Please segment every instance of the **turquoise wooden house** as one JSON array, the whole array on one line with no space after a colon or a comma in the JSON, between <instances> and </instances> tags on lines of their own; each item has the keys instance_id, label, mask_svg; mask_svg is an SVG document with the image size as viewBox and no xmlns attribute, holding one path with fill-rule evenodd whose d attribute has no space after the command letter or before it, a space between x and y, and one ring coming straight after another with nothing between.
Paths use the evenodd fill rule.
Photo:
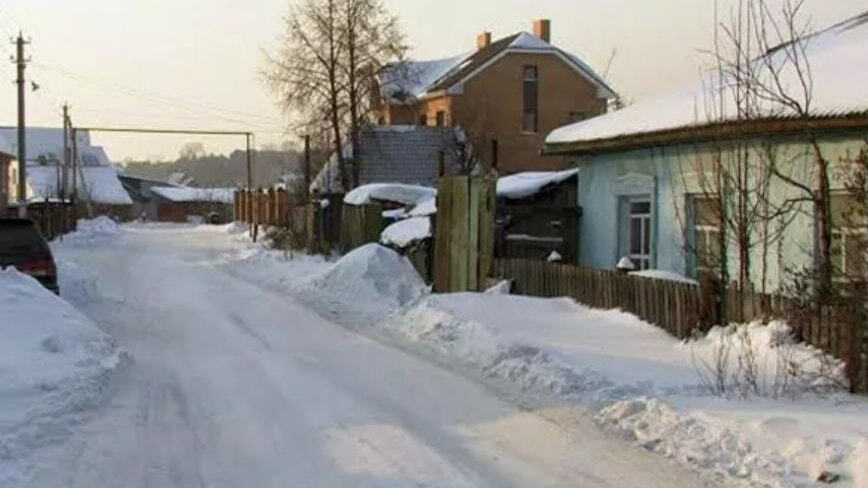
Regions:
<instances>
[{"instance_id":1,"label":"turquoise wooden house","mask_svg":"<svg viewBox=\"0 0 868 488\"><path fill-rule=\"evenodd\" d=\"M811 147L805 139L806 129L816 137L825 159L831 162L832 207L840 207L845 183L834 167L851 158L868 142L868 70L865 60L868 52L868 12L801 40L813 77L810 117L797 117L792 113L770 107L760 118L740 119L726 103L720 103L718 113L709 114L709 81L604 115L557 129L546 138L545 154L573 157L579 170L578 200L583 213L579 226L578 262L583 266L613 270L626 256L639 269L658 269L695 278L704 265L702 256L713 253L713 245L725 231L711 215L708 187L710 169L723 148L750 147L751 157L760 158L767 150L791 179L810 186L816 184ZM787 271L811 262L816 236L811 202L794 204L787 214L769 220L766 229L780 230L781 237L755 246L751 260L751 273L757 284L771 291L784 282ZM800 190L779 178L772 178L766 186L771 204L797 200ZM836 241L832 255L841 267L846 267L847 255L846 236L866 229L843 229L840 220L832 231ZM712 94L717 102L727 101L724 89ZM794 84L794 73L783 72L783 82ZM723 236L730 246L731 236ZM781 50L768 56L781 56Z\"/></svg>"}]
</instances>

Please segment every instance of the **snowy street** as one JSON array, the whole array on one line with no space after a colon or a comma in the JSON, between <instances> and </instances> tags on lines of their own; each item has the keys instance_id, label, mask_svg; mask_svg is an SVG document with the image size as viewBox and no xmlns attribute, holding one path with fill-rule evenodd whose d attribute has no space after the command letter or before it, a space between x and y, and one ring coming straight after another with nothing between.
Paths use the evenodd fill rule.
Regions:
<instances>
[{"instance_id":1,"label":"snowy street","mask_svg":"<svg viewBox=\"0 0 868 488\"><path fill-rule=\"evenodd\" d=\"M106 393L106 402L73 429L68 439L37 451L28 484L37 487L309 487L344 486L361 487L512 487L703 486L697 478L670 462L601 432L589 418L562 404L535 410L519 407L473 379L330 322L287 295L232 274L221 264L240 247L226 232L186 226L166 227L129 227L113 245L91 244L63 246L58 259L75 263L98 276L98 293L68 298L127 351L131 359L117 372Z\"/></svg>"}]
</instances>

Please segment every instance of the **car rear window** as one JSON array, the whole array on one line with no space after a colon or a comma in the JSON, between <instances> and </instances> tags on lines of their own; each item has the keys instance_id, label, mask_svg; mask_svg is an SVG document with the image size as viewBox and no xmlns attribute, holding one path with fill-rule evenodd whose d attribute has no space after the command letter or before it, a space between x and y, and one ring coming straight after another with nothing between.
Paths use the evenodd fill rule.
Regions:
<instances>
[{"instance_id":1,"label":"car rear window","mask_svg":"<svg viewBox=\"0 0 868 488\"><path fill-rule=\"evenodd\" d=\"M50 256L50 252L44 240L41 236L36 228L32 223L12 222L6 222L0 221L0 266L11 264L30 259Z\"/></svg>"}]
</instances>

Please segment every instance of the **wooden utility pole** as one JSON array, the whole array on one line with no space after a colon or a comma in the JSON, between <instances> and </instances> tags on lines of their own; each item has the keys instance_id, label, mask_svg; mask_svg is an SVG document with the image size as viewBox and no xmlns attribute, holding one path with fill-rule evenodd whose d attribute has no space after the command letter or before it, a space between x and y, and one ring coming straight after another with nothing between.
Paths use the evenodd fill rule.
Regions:
<instances>
[{"instance_id":1,"label":"wooden utility pole","mask_svg":"<svg viewBox=\"0 0 868 488\"><path fill-rule=\"evenodd\" d=\"M251 133L245 134L246 140L246 154L247 176L248 204L248 216L254 216L254 211L255 199L251 198L253 194L253 181L252 166L251 143ZM250 228L252 240L256 243L258 235L258 224L254 221L257 219L251 219L251 226Z\"/></svg>"},{"instance_id":2,"label":"wooden utility pole","mask_svg":"<svg viewBox=\"0 0 868 488\"><path fill-rule=\"evenodd\" d=\"M70 162L69 132L69 115L68 104L65 103L62 108L63 110L63 150L61 174L61 180L58 192L60 199L60 239L63 240L63 235L67 229L67 214L68 192L68 174Z\"/></svg>"},{"instance_id":3,"label":"wooden utility pole","mask_svg":"<svg viewBox=\"0 0 868 488\"><path fill-rule=\"evenodd\" d=\"M26 189L27 185L26 172L26 137L25 132L26 128L25 113L25 69L28 61L25 57L24 52L24 46L30 42L24 40L23 36L20 32L18 37L15 41L16 47L16 57L15 61L17 69L18 116L18 201L19 205L18 210L19 217L23 218L27 218L27 200Z\"/></svg>"},{"instance_id":4,"label":"wooden utility pole","mask_svg":"<svg viewBox=\"0 0 868 488\"><path fill-rule=\"evenodd\" d=\"M76 228L78 219L78 200L77 171L76 171L78 164L77 139L76 129L72 124L70 119L69 123L72 140L72 178L71 201L73 216L73 227Z\"/></svg>"},{"instance_id":5,"label":"wooden utility pole","mask_svg":"<svg viewBox=\"0 0 868 488\"><path fill-rule=\"evenodd\" d=\"M308 201L310 191L311 179L311 165L310 142L310 135L304 135L304 187L303 192L306 197L304 201Z\"/></svg>"}]
</instances>

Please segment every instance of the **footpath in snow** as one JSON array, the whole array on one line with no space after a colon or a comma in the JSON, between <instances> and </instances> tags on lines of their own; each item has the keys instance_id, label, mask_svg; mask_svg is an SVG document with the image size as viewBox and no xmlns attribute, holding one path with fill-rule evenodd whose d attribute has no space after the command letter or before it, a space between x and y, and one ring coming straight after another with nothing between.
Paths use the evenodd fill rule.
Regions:
<instances>
[{"instance_id":1,"label":"footpath in snow","mask_svg":"<svg viewBox=\"0 0 868 488\"><path fill-rule=\"evenodd\" d=\"M794 343L784 324L754 325L714 329L704 338L683 343L627 313L589 309L569 299L544 299L493 293L431 294L407 259L376 243L359 248L333 263L307 255L291 261L282 254L249 244L227 262L234 273L293 295L334 320L367 333L397 339L408 347L470 370L498 387L508 383L527 402L564 402L590 412L599 426L648 450L704 473L712 482L748 486L814 486L818 479L837 479L834 486L868 488L868 401L845 393L839 384L841 364L808 346ZM715 393L715 364L724 364L720 390Z\"/></svg>"},{"instance_id":2,"label":"footpath in snow","mask_svg":"<svg viewBox=\"0 0 868 488\"><path fill-rule=\"evenodd\" d=\"M67 438L73 426L87 417L88 412L100 403L112 374L122 362L123 354L99 328L64 299L83 299L94 291L94 282L83 270L72 264L59 261L58 265L62 298L46 290L34 279L11 268L0 270L0 407L0 486L15 486L30 471L29 456L34 450ZM83 223L79 232L68 237L65 245L91 245L118 233L114 223L101 221Z\"/></svg>"}]
</instances>

